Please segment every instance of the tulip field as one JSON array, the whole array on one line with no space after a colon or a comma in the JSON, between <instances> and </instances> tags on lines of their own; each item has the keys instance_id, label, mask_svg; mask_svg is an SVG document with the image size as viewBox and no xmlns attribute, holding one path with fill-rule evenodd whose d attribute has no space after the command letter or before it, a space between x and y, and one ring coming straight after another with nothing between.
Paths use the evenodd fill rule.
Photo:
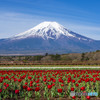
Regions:
<instances>
[{"instance_id":1,"label":"tulip field","mask_svg":"<svg viewBox=\"0 0 100 100\"><path fill-rule=\"evenodd\" d=\"M36 70L38 69L30 70L16 70L12 69L14 70L0 70L0 100L75 100L100 100L100 69L52 69L46 69L40 70L42 69ZM73 92L79 92L83 93L88 92L95 92L99 94L96 96L88 96L90 95L83 96L85 95L80 96L74 95L76 96L71 96L70 93Z\"/></svg>"}]
</instances>

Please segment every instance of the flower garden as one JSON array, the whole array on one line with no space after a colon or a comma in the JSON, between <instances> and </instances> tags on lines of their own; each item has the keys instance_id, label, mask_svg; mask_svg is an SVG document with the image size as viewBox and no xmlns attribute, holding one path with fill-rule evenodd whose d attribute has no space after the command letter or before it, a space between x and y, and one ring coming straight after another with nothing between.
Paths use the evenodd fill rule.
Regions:
<instances>
[{"instance_id":1,"label":"flower garden","mask_svg":"<svg viewBox=\"0 0 100 100\"><path fill-rule=\"evenodd\" d=\"M0 70L0 100L38 100L76 100L100 100L100 70L86 69L78 70L80 69L72 70L62 70L58 69L60 70L5 70ZM90 92L96 92L99 94L96 96L70 96L71 91L76 92L83 92L81 93Z\"/></svg>"}]
</instances>

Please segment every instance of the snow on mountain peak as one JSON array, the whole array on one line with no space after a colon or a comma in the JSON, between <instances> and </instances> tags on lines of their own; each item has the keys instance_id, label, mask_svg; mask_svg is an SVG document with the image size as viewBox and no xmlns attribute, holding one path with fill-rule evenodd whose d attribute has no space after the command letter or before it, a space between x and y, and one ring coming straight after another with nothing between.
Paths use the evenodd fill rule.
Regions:
<instances>
[{"instance_id":1,"label":"snow on mountain peak","mask_svg":"<svg viewBox=\"0 0 100 100\"><path fill-rule=\"evenodd\" d=\"M36 26L30 29L29 30L14 36L15 37L10 38L13 40L20 39L22 39L30 37L40 37L44 39L44 40L47 39L58 39L61 35L65 36L69 38L69 37L78 39L79 40L84 40L85 41L89 39L85 37L77 34L73 32L68 30L63 26L59 24L56 22L44 21L46 22L43 22Z\"/></svg>"},{"instance_id":2,"label":"snow on mountain peak","mask_svg":"<svg viewBox=\"0 0 100 100\"><path fill-rule=\"evenodd\" d=\"M56 22L50 22L44 21L46 22L43 22L33 28L36 29L40 29L46 27L51 26L57 29L61 27L61 25Z\"/></svg>"},{"instance_id":3,"label":"snow on mountain peak","mask_svg":"<svg viewBox=\"0 0 100 100\"><path fill-rule=\"evenodd\" d=\"M38 25L34 27L29 30L19 34L12 38L15 39L20 39L30 37L42 37L44 39L48 39L49 38L53 39L57 39L61 36L59 35L64 35L68 37L70 36L71 37L76 37L74 35L70 34L68 30L63 26L59 24L56 22L50 22L47 21L43 22Z\"/></svg>"}]
</instances>

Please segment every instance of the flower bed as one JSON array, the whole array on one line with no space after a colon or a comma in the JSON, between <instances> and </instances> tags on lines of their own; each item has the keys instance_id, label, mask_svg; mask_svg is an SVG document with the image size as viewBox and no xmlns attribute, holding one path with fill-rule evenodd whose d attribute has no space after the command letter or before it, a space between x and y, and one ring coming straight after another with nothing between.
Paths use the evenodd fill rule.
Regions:
<instances>
[{"instance_id":1,"label":"flower bed","mask_svg":"<svg viewBox=\"0 0 100 100\"><path fill-rule=\"evenodd\" d=\"M26 100L30 99L31 100L35 99L44 100L55 100L58 98L60 98L62 100L68 100L77 99L84 100L88 99L95 100L100 100L100 70L32 70L34 71L26 70L9 70L7 71L4 70L0 71L0 100L5 99L3 100L8 100L17 99L21 100L25 99ZM71 91L72 92L83 92L81 93L88 92L96 92L99 94L96 96L70 96Z\"/></svg>"}]
</instances>

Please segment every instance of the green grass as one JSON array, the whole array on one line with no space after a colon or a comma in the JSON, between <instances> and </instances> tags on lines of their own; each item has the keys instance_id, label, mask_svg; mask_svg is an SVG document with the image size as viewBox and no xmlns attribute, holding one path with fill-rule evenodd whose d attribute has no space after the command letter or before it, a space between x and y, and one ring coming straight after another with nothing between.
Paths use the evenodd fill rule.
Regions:
<instances>
[{"instance_id":1,"label":"green grass","mask_svg":"<svg viewBox=\"0 0 100 100\"><path fill-rule=\"evenodd\" d=\"M76 66L85 67L83 66L87 67L96 66L100 66L100 65L0 65L0 67L76 67L74 66L78 67Z\"/></svg>"},{"instance_id":2,"label":"green grass","mask_svg":"<svg viewBox=\"0 0 100 100\"><path fill-rule=\"evenodd\" d=\"M1 69L0 67L0 70L6 70L4 71L15 70L32 70L30 71L35 70L100 70L100 68L95 68L97 69L91 68L50 68L52 69L46 68L41 68L43 69L38 68L32 69L33 68L29 68L25 69L27 68L23 69L25 68L19 69L20 68L14 69L15 68L9 69Z\"/></svg>"}]
</instances>

